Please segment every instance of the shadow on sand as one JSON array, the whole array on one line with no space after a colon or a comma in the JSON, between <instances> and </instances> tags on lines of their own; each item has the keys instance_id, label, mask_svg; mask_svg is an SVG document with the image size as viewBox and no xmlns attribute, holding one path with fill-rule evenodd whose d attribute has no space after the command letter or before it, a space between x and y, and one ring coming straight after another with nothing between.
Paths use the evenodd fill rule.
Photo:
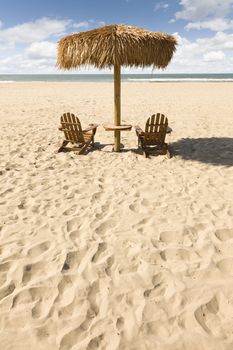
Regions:
<instances>
[{"instance_id":1,"label":"shadow on sand","mask_svg":"<svg viewBox=\"0 0 233 350\"><path fill-rule=\"evenodd\" d=\"M185 160L193 160L201 162L208 164L216 165L229 166L227 167L233 166L233 138L222 137L213 137L209 138L184 138L175 142L170 144L174 156L179 156Z\"/></svg>"},{"instance_id":2,"label":"shadow on sand","mask_svg":"<svg viewBox=\"0 0 233 350\"><path fill-rule=\"evenodd\" d=\"M96 150L104 150L105 153L113 153L113 152L117 154L118 153L114 152L114 144L112 143L106 144L102 144L96 141L93 148L90 148L89 152L94 152ZM121 143L120 144L120 150L119 154L122 153L132 152L137 154L141 154L142 153L140 149L136 148L125 148L125 145Z\"/></svg>"},{"instance_id":3,"label":"shadow on sand","mask_svg":"<svg viewBox=\"0 0 233 350\"><path fill-rule=\"evenodd\" d=\"M192 160L200 162L217 166L226 166L230 167L233 166L233 138L228 138L226 137L222 138L214 137L209 138L184 138L177 141L169 144L169 147L173 156L178 156L185 160ZM109 153L113 153L113 144L102 144L98 142L95 142L94 147L91 147L88 152L93 152L97 150L101 151L106 147L108 148L103 152ZM141 155L143 150L136 148L124 149L124 145L121 143L121 152L132 152L136 154ZM158 154L152 152L149 156L158 156Z\"/></svg>"}]
</instances>

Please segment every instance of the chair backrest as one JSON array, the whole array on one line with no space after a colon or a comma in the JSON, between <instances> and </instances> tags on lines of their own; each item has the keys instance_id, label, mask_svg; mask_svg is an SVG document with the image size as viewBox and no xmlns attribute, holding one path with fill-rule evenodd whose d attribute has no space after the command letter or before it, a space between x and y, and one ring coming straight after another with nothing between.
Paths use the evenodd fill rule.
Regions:
<instances>
[{"instance_id":1,"label":"chair backrest","mask_svg":"<svg viewBox=\"0 0 233 350\"><path fill-rule=\"evenodd\" d=\"M165 140L168 124L168 119L162 114L158 113L155 115L153 115L149 118L148 119L146 123L144 137L144 142L148 145L163 145Z\"/></svg>"},{"instance_id":2,"label":"chair backrest","mask_svg":"<svg viewBox=\"0 0 233 350\"><path fill-rule=\"evenodd\" d=\"M74 114L70 113L64 113L61 117L61 121L62 129L64 132L65 136L65 140L70 142L73 143L83 143L84 141L83 133L80 121L79 120Z\"/></svg>"}]
</instances>

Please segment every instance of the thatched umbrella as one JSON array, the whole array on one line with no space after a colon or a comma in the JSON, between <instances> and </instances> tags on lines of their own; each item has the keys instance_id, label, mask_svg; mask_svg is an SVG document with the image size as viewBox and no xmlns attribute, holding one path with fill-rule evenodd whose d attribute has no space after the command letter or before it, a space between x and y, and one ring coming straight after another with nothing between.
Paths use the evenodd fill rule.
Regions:
<instances>
[{"instance_id":1,"label":"thatched umbrella","mask_svg":"<svg viewBox=\"0 0 233 350\"><path fill-rule=\"evenodd\" d=\"M98 68L109 68L114 66L114 100L115 112L114 121L115 126L121 126L120 105L120 75L121 65L132 67L141 67L150 66L160 68L165 68L170 61L176 48L176 39L171 35L163 33L153 32L139 28L126 25L109 25L99 28L66 36L59 41L58 48L58 60L57 64L59 68L66 69L78 68L83 65L92 65ZM115 133L114 150L120 152L120 132L118 129Z\"/></svg>"}]
</instances>

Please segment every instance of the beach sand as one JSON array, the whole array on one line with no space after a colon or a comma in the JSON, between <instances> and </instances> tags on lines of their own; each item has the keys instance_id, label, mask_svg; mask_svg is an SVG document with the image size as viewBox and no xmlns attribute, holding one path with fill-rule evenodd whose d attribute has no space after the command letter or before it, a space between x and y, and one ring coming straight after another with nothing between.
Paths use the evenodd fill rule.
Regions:
<instances>
[{"instance_id":1,"label":"beach sand","mask_svg":"<svg viewBox=\"0 0 233 350\"><path fill-rule=\"evenodd\" d=\"M113 121L113 83L14 83L0 85L0 306L0 348L6 350L78 350L82 349L131 350L213 350L233 350L233 91L233 83L122 83L122 122L144 127L146 119L156 112L162 112L167 116L173 131L166 141L172 145L174 156L170 161L163 155L146 159L137 150L137 139L134 131L121 133L124 152L112 153L113 134L104 130L101 123ZM63 139L63 134L58 131L60 115L65 112L72 112L79 116L84 128L89 123L99 123L95 150L81 156L71 153L56 153Z\"/></svg>"}]
</instances>

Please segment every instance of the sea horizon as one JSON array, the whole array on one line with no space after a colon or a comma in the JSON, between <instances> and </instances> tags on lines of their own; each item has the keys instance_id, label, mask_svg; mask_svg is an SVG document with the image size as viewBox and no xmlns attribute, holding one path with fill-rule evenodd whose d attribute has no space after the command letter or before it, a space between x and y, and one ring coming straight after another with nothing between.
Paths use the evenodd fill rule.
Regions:
<instances>
[{"instance_id":1,"label":"sea horizon","mask_svg":"<svg viewBox=\"0 0 233 350\"><path fill-rule=\"evenodd\" d=\"M121 75L122 82L154 82L158 83L159 82L163 83L168 82L233 82L233 73L181 73L177 74L161 73L144 74L142 73L134 74L126 73ZM113 81L113 74L106 74L96 73L92 74L84 73L67 73L59 73L53 74L0 74L0 83L27 82L104 82Z\"/></svg>"}]
</instances>

